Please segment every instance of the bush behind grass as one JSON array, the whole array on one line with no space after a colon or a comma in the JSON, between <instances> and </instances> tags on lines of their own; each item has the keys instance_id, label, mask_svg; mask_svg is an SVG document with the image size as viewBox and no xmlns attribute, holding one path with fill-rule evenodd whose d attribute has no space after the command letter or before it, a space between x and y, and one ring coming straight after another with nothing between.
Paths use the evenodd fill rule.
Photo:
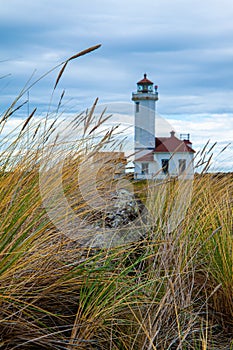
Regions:
<instances>
[{"instance_id":1,"label":"bush behind grass","mask_svg":"<svg viewBox=\"0 0 233 350\"><path fill-rule=\"evenodd\" d=\"M233 175L217 176L210 174L197 175L194 180L191 203L182 222L171 233L165 228L172 204L178 195L178 183L164 186L163 191L169 191L166 201L156 220L142 240L107 249L96 249L84 248L57 229L48 216L41 200L39 185L39 165L46 147L54 148L46 142L52 134L56 133L56 122L38 121L32 117L28 118L15 135L2 138L0 197L0 340L2 349L112 349L116 350L219 349L232 349L233 290L232 211ZM82 157L90 144L90 136L87 131L82 139L78 140L66 158L63 169L63 181L65 194L77 215L86 215L90 210L80 194L76 178ZM78 119L89 131L93 129L93 109ZM101 139L94 150L101 150L111 139L111 130ZM5 128L17 101L3 115L1 125ZM135 190L144 200L146 183L136 183ZM152 191L149 195L152 210L158 207L158 199ZM56 87L64 70L64 65L56 82ZM78 121L74 118L74 128Z\"/></svg>"}]
</instances>

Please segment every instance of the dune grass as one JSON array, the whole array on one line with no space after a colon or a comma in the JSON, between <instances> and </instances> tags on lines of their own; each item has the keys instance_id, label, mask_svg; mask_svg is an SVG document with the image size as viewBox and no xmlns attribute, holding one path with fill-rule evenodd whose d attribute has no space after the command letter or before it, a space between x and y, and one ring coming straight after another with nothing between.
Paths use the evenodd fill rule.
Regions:
<instances>
[{"instance_id":1,"label":"dune grass","mask_svg":"<svg viewBox=\"0 0 233 350\"><path fill-rule=\"evenodd\" d=\"M52 146L46 141L60 129L54 122L38 120L31 116L15 133L1 138L0 212L0 344L2 349L68 349L113 350L222 349L233 349L232 335L233 323L233 284L232 217L233 179L232 174L218 175L204 173L194 177L191 202L182 221L171 231L167 230L166 223L173 202L178 194L176 182L172 186L172 190L154 223L148 228L145 237L138 241L106 249L83 247L66 232L59 231L44 207L40 191L40 163L46 150L50 147L53 153L57 140L55 136ZM84 201L79 188L77 177L82 159L92 147L92 152L101 150L111 137L111 129L99 140L97 145L92 146L91 131L102 124L101 119L93 126L94 109L78 117L74 117L71 123L73 129L82 124L85 129L82 139L76 140L66 157L63 167L63 188L71 208L80 217L93 212ZM144 200L147 183L135 183L135 191ZM159 207L159 200L153 192L148 194L151 204L150 211ZM14 116L10 108L2 118L2 133L9 117ZM68 61L67 60L58 76L56 87ZM50 183L49 191L57 184Z\"/></svg>"}]
</instances>

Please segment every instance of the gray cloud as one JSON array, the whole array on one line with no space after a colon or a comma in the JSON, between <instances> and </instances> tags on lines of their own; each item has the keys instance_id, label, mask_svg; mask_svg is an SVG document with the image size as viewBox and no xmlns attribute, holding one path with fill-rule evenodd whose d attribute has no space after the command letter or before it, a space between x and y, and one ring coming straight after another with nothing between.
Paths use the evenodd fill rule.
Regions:
<instances>
[{"instance_id":1,"label":"gray cloud","mask_svg":"<svg viewBox=\"0 0 233 350\"><path fill-rule=\"evenodd\" d=\"M179 0L146 0L110 1L104 0L89 2L77 1L43 0L37 1L15 0L7 1L0 0L1 9L0 16L0 48L1 76L11 73L11 77L0 79L1 98L0 105L4 108L23 87L36 68L35 80L47 71L78 51L95 44L102 43L101 49L70 64L60 82L57 94L65 87L68 102L71 98L70 110L82 109L90 105L96 96L100 97L101 102L116 101L130 102L132 92L136 87L136 83L146 71L150 79L159 85L160 100L158 104L158 112L165 115L176 115L181 121L184 115L202 113L214 118L215 113L219 115L229 113L228 118L224 119L225 124L232 122L233 104L233 72L232 68L233 54L233 8L231 0L214 1L210 0L201 1ZM31 105L36 105L41 113L46 109L56 77L56 71L34 86L30 94Z\"/></svg>"}]
</instances>

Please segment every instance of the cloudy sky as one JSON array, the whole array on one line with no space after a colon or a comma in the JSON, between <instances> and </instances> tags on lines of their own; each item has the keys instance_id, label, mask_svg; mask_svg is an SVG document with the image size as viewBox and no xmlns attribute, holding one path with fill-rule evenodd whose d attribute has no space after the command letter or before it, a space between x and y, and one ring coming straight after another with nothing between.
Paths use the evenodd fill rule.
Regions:
<instances>
[{"instance_id":1,"label":"cloudy sky","mask_svg":"<svg viewBox=\"0 0 233 350\"><path fill-rule=\"evenodd\" d=\"M79 51L99 43L103 46L96 51L71 62L59 83L57 94L66 89L64 101L67 107L67 112L78 112L90 106L97 96L101 103L121 102L131 103L131 93L136 89L136 83L146 72L151 80L159 86L159 100L157 104L157 112L164 118L180 133L190 133L194 146L198 150L210 139L212 144L217 141L217 153L226 145L232 141L233 123L233 0L127 0L101 0L97 1L69 0L64 1L56 0L0 0L0 60L1 64L0 83L0 104L1 114L29 80L34 81L52 68ZM46 112L58 71L56 70L34 85L30 91L30 109L38 107L38 114ZM232 170L233 151L231 146L216 160L215 169Z\"/></svg>"}]
</instances>

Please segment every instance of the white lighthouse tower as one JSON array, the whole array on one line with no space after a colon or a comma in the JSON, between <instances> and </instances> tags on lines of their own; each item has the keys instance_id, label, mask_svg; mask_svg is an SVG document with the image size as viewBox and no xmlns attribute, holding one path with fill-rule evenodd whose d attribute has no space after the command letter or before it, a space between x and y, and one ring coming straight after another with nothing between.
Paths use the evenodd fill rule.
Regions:
<instances>
[{"instance_id":1,"label":"white lighthouse tower","mask_svg":"<svg viewBox=\"0 0 233 350\"><path fill-rule=\"evenodd\" d=\"M132 94L132 99L135 103L135 134L134 138L135 155L140 153L140 157L141 156L146 153L150 150L154 150L155 146L155 118L156 102L158 98L157 86L153 87L153 82L148 79L146 74L144 74L144 78L137 83L137 92Z\"/></svg>"}]
</instances>

